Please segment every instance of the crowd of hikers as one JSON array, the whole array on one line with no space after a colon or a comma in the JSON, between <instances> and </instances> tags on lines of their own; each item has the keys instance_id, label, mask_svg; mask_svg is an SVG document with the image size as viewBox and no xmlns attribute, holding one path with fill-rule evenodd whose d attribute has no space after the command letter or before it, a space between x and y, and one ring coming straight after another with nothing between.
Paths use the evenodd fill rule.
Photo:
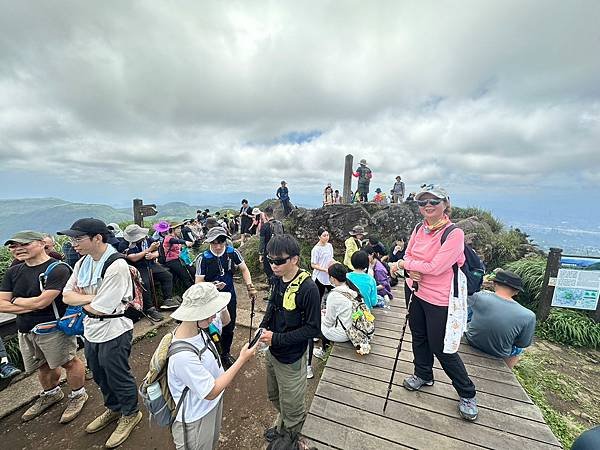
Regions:
<instances>
[{"instance_id":1,"label":"crowd of hikers","mask_svg":"<svg viewBox=\"0 0 600 450\"><path fill-rule=\"evenodd\" d=\"M485 352L504 359L512 368L534 337L535 315L511 299L523 289L521 279L512 272L497 270L493 281L495 293L480 290L484 266L466 244L463 231L450 222L450 196L438 185L424 185L414 197L423 218L409 236L395 235L389 249L360 224L354 225L345 241L342 261L336 261L328 229L319 229L311 252L309 272L300 268L300 244L274 216L273 207L251 208L245 198L236 217L199 210L196 217L182 222L158 221L151 229L132 224L125 228L84 217L56 234L68 237L61 254L55 251L52 236L34 231L20 231L5 242L15 260L0 284L0 312L16 314L20 349L27 373L37 371L42 393L21 417L25 421L35 418L65 396L58 380L64 367L70 392L60 423L74 421L88 400L85 384L86 366L76 354L79 336L83 338L86 364L103 396L105 409L84 429L91 434L117 422L116 427L105 444L110 449L124 443L141 419L138 390L151 416L160 424L169 426L177 449L215 449L218 444L223 407L223 391L260 347L265 347L267 396L278 412L277 421L263 433L271 448L303 448L299 434L306 416L305 397L308 379L313 378L312 357L325 358L332 342L351 342L359 354L369 353L374 324L373 308L386 308L393 300L393 288L403 278L412 338L414 373L402 382L405 388L413 392L434 384L434 354L459 396L458 411L463 419L474 422L478 416L476 389L457 350L464 333L469 343ZM259 295L241 252L233 245L236 238L241 245L250 234L260 235L259 258L269 285L266 310L252 343L245 344L236 358L231 352L237 317L237 297L234 273L238 273L253 305ZM160 322L168 310L179 325L162 339L151 360L148 374L141 384L134 379L129 365L133 323L141 317ZM367 201L370 172L364 159L357 170L359 201ZM0 344L0 375L6 379L20 372L9 362ZM285 181L276 192L285 216L293 210ZM392 202L404 201L404 186L399 176L392 192ZM335 203L339 193L328 186L324 194L324 204Z\"/></svg>"}]
</instances>

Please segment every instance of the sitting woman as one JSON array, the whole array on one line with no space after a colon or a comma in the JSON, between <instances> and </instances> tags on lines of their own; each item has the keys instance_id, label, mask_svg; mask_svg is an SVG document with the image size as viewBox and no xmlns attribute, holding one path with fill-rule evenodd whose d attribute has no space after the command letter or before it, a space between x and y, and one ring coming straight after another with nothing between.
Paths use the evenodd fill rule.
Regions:
<instances>
[{"instance_id":1,"label":"sitting woman","mask_svg":"<svg viewBox=\"0 0 600 450\"><path fill-rule=\"evenodd\" d=\"M347 279L358 288L367 307L371 309L377 305L377 286L374 277L368 274L367 271L369 267L369 257L367 253L361 250L354 253L351 258L351 263L354 269L353 271L347 274Z\"/></svg>"},{"instance_id":2,"label":"sitting woman","mask_svg":"<svg viewBox=\"0 0 600 450\"><path fill-rule=\"evenodd\" d=\"M183 287L187 289L194 284L193 276L191 270L184 264L180 258L181 251L183 246L189 247L193 245L193 242L187 241L181 238L181 223L171 224L168 231L161 244L164 250L165 258L165 267L167 267L175 279L179 280Z\"/></svg>"},{"instance_id":3,"label":"sitting woman","mask_svg":"<svg viewBox=\"0 0 600 450\"><path fill-rule=\"evenodd\" d=\"M321 328L323 348L315 348L314 355L320 358L324 357L328 345L332 342L345 342L349 340L345 330L352 326L352 300L357 297L357 292L347 285L347 269L343 264L335 263L329 267L328 272L330 281L334 288L328 295L326 307L322 316L321 323Z\"/></svg>"},{"instance_id":4,"label":"sitting woman","mask_svg":"<svg viewBox=\"0 0 600 450\"><path fill-rule=\"evenodd\" d=\"M376 254L374 248L371 246L367 246L362 250L368 255L369 261L368 275L372 275L376 282L377 292L377 307L384 307L387 299L388 303L393 297L390 282L390 277L386 268L383 263L376 258Z\"/></svg>"}]
</instances>

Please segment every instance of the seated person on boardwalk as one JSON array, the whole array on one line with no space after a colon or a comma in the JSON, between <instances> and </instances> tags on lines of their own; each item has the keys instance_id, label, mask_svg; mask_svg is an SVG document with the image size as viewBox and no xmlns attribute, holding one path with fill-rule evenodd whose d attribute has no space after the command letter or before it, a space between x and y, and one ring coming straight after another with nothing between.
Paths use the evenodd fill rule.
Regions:
<instances>
[{"instance_id":1,"label":"seated person on boardwalk","mask_svg":"<svg viewBox=\"0 0 600 450\"><path fill-rule=\"evenodd\" d=\"M536 322L535 314L515 301L513 297L523 290L522 280L517 274L508 271L498 270L493 281L495 293L484 291L477 292L468 298L468 302L473 311L473 315L465 333L466 338L470 345L477 348L490 355L503 358L511 370L519 360L525 348L532 344Z\"/></svg>"},{"instance_id":2,"label":"seated person on boardwalk","mask_svg":"<svg viewBox=\"0 0 600 450\"><path fill-rule=\"evenodd\" d=\"M390 282L390 277L388 273L388 270L381 261L376 258L376 254L374 248L369 245L362 250L368 255L369 261L368 275L372 275L376 282L377 294L377 306L384 306L386 300L389 301L393 298Z\"/></svg>"},{"instance_id":3,"label":"seated person on boardwalk","mask_svg":"<svg viewBox=\"0 0 600 450\"><path fill-rule=\"evenodd\" d=\"M345 251L343 263L351 270L353 269L351 259L353 254L362 248L363 244L362 240L367 234L365 231L363 226L357 225L349 232L350 236L345 242Z\"/></svg>"},{"instance_id":4,"label":"seated person on boardwalk","mask_svg":"<svg viewBox=\"0 0 600 450\"><path fill-rule=\"evenodd\" d=\"M410 276L405 282L410 288L409 305L409 323L412 334L412 346L414 357L414 374L404 380L403 386L410 391L419 390L422 386L433 386L433 364L435 355L460 397L458 408L461 416L466 420L475 421L478 414L475 386L469 377L463 361L457 351L460 340L460 332L456 332L462 324L456 314L461 313L466 317L466 305L462 306L451 293L454 277L453 265L462 266L465 260L464 251L464 232L459 228L453 229L442 245L441 238L446 228L452 226L449 216L451 206L449 196L445 190L435 185L425 185L415 197L424 221L416 227L409 240L404 259L394 264L391 269L393 273L403 269L407 270ZM458 269L457 278L461 279L462 272ZM454 304L450 304L451 296Z\"/></svg>"},{"instance_id":5,"label":"seated person on boardwalk","mask_svg":"<svg viewBox=\"0 0 600 450\"><path fill-rule=\"evenodd\" d=\"M347 274L347 278L352 284L358 288L363 298L365 304L370 309L377 305L377 285L375 279L367 273L369 266L369 257L367 253L363 251L358 251L352 255L351 261L354 268L354 270Z\"/></svg>"}]
</instances>

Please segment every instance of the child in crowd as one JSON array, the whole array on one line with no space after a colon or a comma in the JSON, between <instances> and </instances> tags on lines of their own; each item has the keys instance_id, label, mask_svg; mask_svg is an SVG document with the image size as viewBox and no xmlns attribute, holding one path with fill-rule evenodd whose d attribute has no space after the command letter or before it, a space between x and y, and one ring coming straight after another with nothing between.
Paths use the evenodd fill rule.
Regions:
<instances>
[{"instance_id":1,"label":"child in crowd","mask_svg":"<svg viewBox=\"0 0 600 450\"><path fill-rule=\"evenodd\" d=\"M354 253L351 258L351 262L354 269L353 271L347 274L347 280L351 281L359 290L367 307L371 309L377 305L377 285L375 279L367 273L369 266L369 255L364 251L361 250Z\"/></svg>"}]
</instances>

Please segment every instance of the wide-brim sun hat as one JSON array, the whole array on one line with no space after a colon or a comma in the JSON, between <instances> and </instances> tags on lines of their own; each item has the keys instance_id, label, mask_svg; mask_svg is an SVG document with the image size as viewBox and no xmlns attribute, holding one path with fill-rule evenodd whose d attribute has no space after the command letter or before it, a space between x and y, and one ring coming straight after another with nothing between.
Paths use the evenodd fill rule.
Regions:
<instances>
[{"instance_id":1,"label":"wide-brim sun hat","mask_svg":"<svg viewBox=\"0 0 600 450\"><path fill-rule=\"evenodd\" d=\"M500 284L508 286L521 292L524 290L522 280L520 276L513 272L500 269L495 274L493 281Z\"/></svg>"},{"instance_id":2,"label":"wide-brim sun hat","mask_svg":"<svg viewBox=\"0 0 600 450\"><path fill-rule=\"evenodd\" d=\"M227 292L220 292L213 283L206 282L202 282L192 285L182 296L182 304L171 314L171 318L184 322L193 322L207 319L227 306L231 298L231 293Z\"/></svg>"},{"instance_id":3,"label":"wide-brim sun hat","mask_svg":"<svg viewBox=\"0 0 600 450\"><path fill-rule=\"evenodd\" d=\"M356 235L360 234L362 235L366 235L369 233L365 232L365 231L363 226L358 225L353 227L349 234L353 236Z\"/></svg>"},{"instance_id":4,"label":"wide-brim sun hat","mask_svg":"<svg viewBox=\"0 0 600 450\"><path fill-rule=\"evenodd\" d=\"M445 189L438 185L428 184L423 186L419 192L414 196L415 200L419 200L422 196L426 194L430 194L439 199L449 199L449 195Z\"/></svg>"},{"instance_id":5,"label":"wide-brim sun hat","mask_svg":"<svg viewBox=\"0 0 600 450\"><path fill-rule=\"evenodd\" d=\"M261 210L260 209L255 207L252 211L252 215L256 215L261 214Z\"/></svg>"},{"instance_id":6,"label":"wide-brim sun hat","mask_svg":"<svg viewBox=\"0 0 600 450\"><path fill-rule=\"evenodd\" d=\"M136 242L148 236L149 228L143 228L136 224L132 224L127 226L123 232L123 237L127 242L131 243Z\"/></svg>"},{"instance_id":7,"label":"wide-brim sun hat","mask_svg":"<svg viewBox=\"0 0 600 450\"><path fill-rule=\"evenodd\" d=\"M160 233L168 231L170 227L170 224L166 221L163 220L153 225L153 229L158 232Z\"/></svg>"}]
</instances>

